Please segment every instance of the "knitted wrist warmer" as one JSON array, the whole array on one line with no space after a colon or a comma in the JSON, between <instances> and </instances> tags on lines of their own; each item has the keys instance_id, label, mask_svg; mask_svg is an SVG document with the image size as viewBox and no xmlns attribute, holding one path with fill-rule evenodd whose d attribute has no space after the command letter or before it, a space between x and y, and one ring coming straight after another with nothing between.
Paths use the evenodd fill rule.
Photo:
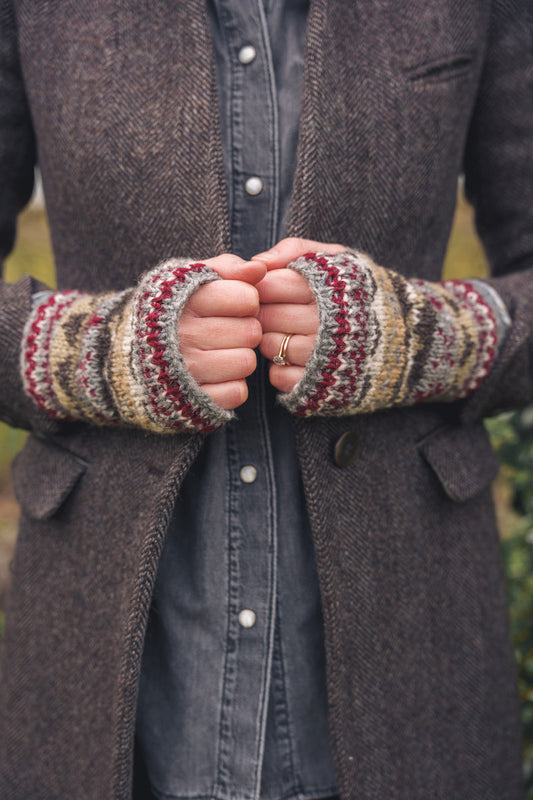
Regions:
<instances>
[{"instance_id":1,"label":"knitted wrist warmer","mask_svg":"<svg viewBox=\"0 0 533 800\"><path fill-rule=\"evenodd\" d=\"M102 425L130 425L161 433L188 431L210 432L232 418L233 414L217 406L190 375L180 353L177 331L178 319L189 297L201 284L218 279L218 275L204 264L170 259L143 276L137 288L115 294L89 295L74 291L41 293L25 326L21 352L21 371L25 390L51 418L68 421L83 420Z\"/></svg>"},{"instance_id":2,"label":"knitted wrist warmer","mask_svg":"<svg viewBox=\"0 0 533 800\"><path fill-rule=\"evenodd\" d=\"M396 273L376 265L367 255L357 252L346 252L335 255L307 254L288 266L307 278L319 309L319 329L314 350L301 380L290 393L280 395L281 405L299 416L367 413L396 406L405 406L428 400L450 401L465 397L478 387L491 368L510 321L506 310L496 291L482 280L431 282L407 279Z\"/></svg>"}]
</instances>

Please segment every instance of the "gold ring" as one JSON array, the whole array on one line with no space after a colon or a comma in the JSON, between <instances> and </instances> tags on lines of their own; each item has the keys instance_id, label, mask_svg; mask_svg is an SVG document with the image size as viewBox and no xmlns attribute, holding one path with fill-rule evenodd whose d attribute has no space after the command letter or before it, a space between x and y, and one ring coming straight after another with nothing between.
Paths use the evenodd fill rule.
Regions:
<instances>
[{"instance_id":1,"label":"gold ring","mask_svg":"<svg viewBox=\"0 0 533 800\"><path fill-rule=\"evenodd\" d=\"M289 342L293 335L292 333L288 333L283 336L280 346L279 351L277 355L273 357L273 363L280 366L290 366L287 356L287 351Z\"/></svg>"}]
</instances>

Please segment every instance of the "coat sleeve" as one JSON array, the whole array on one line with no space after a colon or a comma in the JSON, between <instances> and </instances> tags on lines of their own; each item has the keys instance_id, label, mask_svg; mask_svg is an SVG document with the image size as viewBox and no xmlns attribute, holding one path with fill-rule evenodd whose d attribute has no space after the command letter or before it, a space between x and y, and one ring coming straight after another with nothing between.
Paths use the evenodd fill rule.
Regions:
<instances>
[{"instance_id":1,"label":"coat sleeve","mask_svg":"<svg viewBox=\"0 0 533 800\"><path fill-rule=\"evenodd\" d=\"M6 0L0 0L0 260L2 264L14 245L17 214L30 198L33 187L34 166L36 161L34 135L19 62L15 19L11 3ZM23 390L19 366L20 345L25 322L30 312L32 295L43 287L30 277L26 277L12 285L0 280L0 418L15 426L47 431L57 428L57 423L50 420L48 416L36 407Z\"/></svg>"},{"instance_id":2,"label":"coat sleeve","mask_svg":"<svg viewBox=\"0 0 533 800\"><path fill-rule=\"evenodd\" d=\"M466 423L482 416L533 402L533 6L529 0L493 0L488 44L478 97L471 125L465 156L465 183L467 196L475 210L477 228L488 255L492 277L489 281L505 303L512 322L497 362L479 390L466 401L461 416Z\"/></svg>"}]
</instances>

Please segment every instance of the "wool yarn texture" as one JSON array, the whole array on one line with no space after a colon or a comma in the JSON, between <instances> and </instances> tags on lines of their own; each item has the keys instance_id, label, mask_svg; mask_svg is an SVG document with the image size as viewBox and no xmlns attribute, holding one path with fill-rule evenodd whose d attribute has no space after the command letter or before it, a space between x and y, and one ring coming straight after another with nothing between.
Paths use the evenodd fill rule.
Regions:
<instances>
[{"instance_id":1,"label":"wool yarn texture","mask_svg":"<svg viewBox=\"0 0 533 800\"><path fill-rule=\"evenodd\" d=\"M313 352L301 379L291 392L279 396L280 403L289 411L300 416L368 413L397 406L406 406L425 401L451 401L465 397L478 388L494 363L510 322L509 315L498 294L489 284L479 279L435 282L407 279L395 272L375 264L369 256L355 250L334 255L310 253L287 265L307 278L319 310L319 329Z\"/></svg>"},{"instance_id":2,"label":"wool yarn texture","mask_svg":"<svg viewBox=\"0 0 533 800\"><path fill-rule=\"evenodd\" d=\"M21 351L21 375L26 393L52 418L67 421L82 420L99 425L128 425L159 433L194 432L211 432L235 416L214 403L191 376L181 356L178 338L178 320L187 300L200 285L221 278L205 264L170 259L143 275L137 288L111 294L91 295L75 291L40 293L25 326Z\"/></svg>"}]
</instances>

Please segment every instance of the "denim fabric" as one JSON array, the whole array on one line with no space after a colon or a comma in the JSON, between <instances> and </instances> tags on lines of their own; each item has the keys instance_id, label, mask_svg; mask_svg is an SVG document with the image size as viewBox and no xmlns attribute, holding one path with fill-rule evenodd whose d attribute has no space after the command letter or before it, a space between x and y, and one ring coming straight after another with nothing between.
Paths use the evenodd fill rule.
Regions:
<instances>
[{"instance_id":1,"label":"denim fabric","mask_svg":"<svg viewBox=\"0 0 533 800\"><path fill-rule=\"evenodd\" d=\"M323 634L318 584L291 423L288 414L275 403L275 393L267 379L268 366L260 359L258 369L249 380L249 401L238 410L238 419L209 437L182 488L162 555L144 651L137 725L138 737L154 792L161 798L238 798L242 800L327 797L337 790L328 737ZM268 248L286 233L298 130L303 43L308 0L294 2L213 0L209 5L216 58L233 252L245 257ZM260 177L264 187L258 195L247 195L244 182L252 176ZM250 608L256 615L255 625L246 629L239 624L239 611ZM244 45L254 45L256 58L244 65L237 56ZM241 481L240 469L251 464L258 472L252 484Z\"/></svg>"}]
</instances>

